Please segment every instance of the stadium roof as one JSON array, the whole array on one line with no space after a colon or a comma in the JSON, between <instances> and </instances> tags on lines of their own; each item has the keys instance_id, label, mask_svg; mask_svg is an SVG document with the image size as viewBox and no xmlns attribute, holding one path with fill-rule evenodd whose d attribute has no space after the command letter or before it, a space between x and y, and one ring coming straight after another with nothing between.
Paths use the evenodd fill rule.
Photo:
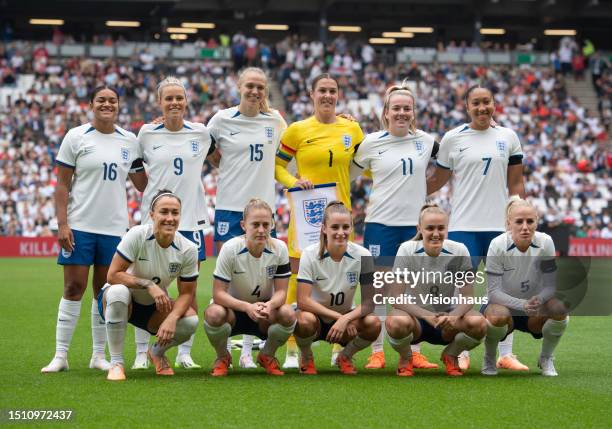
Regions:
<instances>
[{"instance_id":1,"label":"stadium roof","mask_svg":"<svg viewBox=\"0 0 612 429\"><path fill-rule=\"evenodd\" d=\"M49 34L49 28L30 26L29 18L56 18L64 20L63 31L89 39L92 35L122 31L132 39L148 40L168 27L179 26L183 22L210 22L216 25L216 30L199 30L198 36L206 38L212 32L224 31L230 34L236 31L255 32L254 26L258 23L289 25L290 31L314 37L321 36L320 28L335 24L360 26L363 38L381 35L385 31L400 31L401 27L425 26L434 28L434 32L428 35L420 35L408 43L414 45L433 45L436 41L473 40L478 27L505 29L504 36L486 36L496 41L522 43L535 39L544 40L543 31L548 28L577 30L578 36L590 38L600 48L612 48L612 41L609 36L612 25L612 0L305 0L132 0L114 1L92 0L0 0L0 13L3 22L11 24L16 38L40 38L40 34ZM138 29L110 29L104 25L107 20L133 20L141 22Z\"/></svg>"}]
</instances>

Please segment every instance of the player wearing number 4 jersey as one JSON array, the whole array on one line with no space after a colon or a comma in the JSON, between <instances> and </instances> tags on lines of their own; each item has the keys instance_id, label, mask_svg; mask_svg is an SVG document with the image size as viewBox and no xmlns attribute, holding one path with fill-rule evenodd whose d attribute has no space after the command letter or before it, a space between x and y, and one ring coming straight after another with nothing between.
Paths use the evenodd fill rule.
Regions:
<instances>
[{"instance_id":1,"label":"player wearing number 4 jersey","mask_svg":"<svg viewBox=\"0 0 612 429\"><path fill-rule=\"evenodd\" d=\"M108 273L108 282L99 295L99 312L105 319L111 357L111 366L106 379L114 381L125 380L123 354L126 326L128 322L157 336L157 341L148 351L149 357L154 364L158 375L167 376L174 374L165 355L166 350L187 340L195 331L198 325L197 313L191 306L197 283L198 272L197 249L195 245L177 232L181 211L181 200L168 190L160 190L151 200L150 215L153 224L135 226L125 236L119 244ZM176 279L179 293L174 303L167 295L167 288Z\"/></svg>"},{"instance_id":2,"label":"player wearing number 4 jersey","mask_svg":"<svg viewBox=\"0 0 612 429\"><path fill-rule=\"evenodd\" d=\"M265 345L258 355L257 361L269 374L279 376L284 374L279 368L275 355L277 349L285 343L294 330L295 324L295 315L291 306L285 304L287 285L290 274L289 259L286 245L280 240L270 237L270 232L273 226L272 209L261 199L252 199L245 208L241 225L245 231L245 235L233 238L224 244L218 257L214 273L213 294L213 303L205 310L205 329L210 342L216 350L217 356L212 373L213 376L226 376L231 362L231 355L226 348L228 337L240 334L255 335L263 339L267 339Z\"/></svg>"},{"instance_id":3,"label":"player wearing number 4 jersey","mask_svg":"<svg viewBox=\"0 0 612 429\"><path fill-rule=\"evenodd\" d=\"M561 301L554 297L556 290L555 274L556 270L554 245L550 236L536 231L538 220L537 211L528 201L516 199L508 203L507 212L508 232L502 234L492 241L487 255L486 268L488 279L488 292L489 302L484 311L488 325L482 374L487 375L497 375L497 370L495 361L498 342L515 329L530 333L536 339L542 338L542 346L538 364L544 376L558 376L553 363L553 353L568 324L567 310Z\"/></svg>"},{"instance_id":4,"label":"player wearing number 4 jersey","mask_svg":"<svg viewBox=\"0 0 612 429\"><path fill-rule=\"evenodd\" d=\"M205 244L202 230L207 222L207 208L204 189L201 178L204 161L214 150L214 145L207 129L203 124L188 122L183 119L187 106L186 90L180 80L169 76L158 85L158 99L164 120L162 124L146 124L141 128L138 137L148 175L148 183L144 192L141 209L143 216L142 224L151 223L148 210L154 195L161 189L169 189L182 200L182 214L179 227L179 232L198 247L198 261L205 260ZM145 331L136 329L137 356L133 368L147 368L146 351L149 337ZM191 358L190 351L193 338L180 347L176 363L186 368L200 368Z\"/></svg>"},{"instance_id":5,"label":"player wearing number 4 jersey","mask_svg":"<svg viewBox=\"0 0 612 429\"><path fill-rule=\"evenodd\" d=\"M353 228L351 213L341 201L331 201L324 210L320 243L309 246L302 252L298 277L298 322L295 332L296 340L301 352L300 373L305 374L317 374L311 347L312 341L321 340L344 345L344 349L337 356L336 363L342 373L350 375L357 374L352 359L355 353L369 346L380 333L380 320L373 313L373 302L371 296L374 265L369 251L348 240ZM355 292L361 284L362 303L353 308Z\"/></svg>"},{"instance_id":6,"label":"player wearing number 4 jersey","mask_svg":"<svg viewBox=\"0 0 612 429\"><path fill-rule=\"evenodd\" d=\"M522 171L522 152L519 139L514 131L498 125L492 125L492 116L495 110L493 93L489 89L474 85L468 89L465 96L466 108L471 118L471 122L447 132L442 139L437 159L437 167L432 177L428 178L427 187L428 195L438 190L453 176L449 238L465 244L470 252L473 264L476 270L486 254L491 240L505 230L504 224L505 220L504 208L509 195L524 196L524 189ZM524 370L529 369L512 354L512 337L510 335L502 347L502 356L499 365L509 369ZM461 360L462 368L469 366L469 358L466 354Z\"/></svg>"},{"instance_id":7,"label":"player wearing number 4 jersey","mask_svg":"<svg viewBox=\"0 0 612 429\"><path fill-rule=\"evenodd\" d=\"M58 262L64 269L64 293L59 305L56 332L56 353L52 361L42 369L42 373L52 373L68 369L67 353L80 314L82 297L86 289L90 265L94 266L93 281L94 297L105 283L108 269L116 247L128 227L126 180L128 174L138 189L143 190L147 180L138 162L141 155L139 147L133 134L114 125L119 110L119 98L116 91L107 87L98 87L93 92L90 105L94 115L92 122L72 129L65 136L57 156L58 178L55 194L59 232L58 238L61 249ZM96 310L98 304L95 298L92 302L91 322L92 326L93 352L89 367L107 370L109 365L104 356L106 337L104 326Z\"/></svg>"}]
</instances>

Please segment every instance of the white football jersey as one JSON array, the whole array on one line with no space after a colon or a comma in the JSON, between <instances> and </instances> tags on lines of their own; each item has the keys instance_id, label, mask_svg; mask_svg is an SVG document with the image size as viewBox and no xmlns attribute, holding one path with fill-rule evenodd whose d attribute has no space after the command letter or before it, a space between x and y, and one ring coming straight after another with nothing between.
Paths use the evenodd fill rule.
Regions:
<instances>
[{"instance_id":1,"label":"white football jersey","mask_svg":"<svg viewBox=\"0 0 612 429\"><path fill-rule=\"evenodd\" d=\"M115 125L114 134L105 134L97 131L89 122L68 131L61 144L56 160L58 164L74 170L68 203L68 225L73 229L86 232L117 236L122 236L129 228L126 189L126 180L134 162L142 157L140 149L134 134Z\"/></svg>"},{"instance_id":2,"label":"white football jersey","mask_svg":"<svg viewBox=\"0 0 612 429\"><path fill-rule=\"evenodd\" d=\"M163 124L146 124L142 126L138 135L138 139L142 152L148 175L148 183L143 195L141 210L143 217L142 224L152 222L149 215L151 200L160 189L169 189L180 198L182 203L179 230L184 231L194 231L202 229L207 222L208 218L204 187L201 179L203 164L211 148L211 137L206 127L202 124L185 121L183 129L175 132L167 130Z\"/></svg>"},{"instance_id":3,"label":"white football jersey","mask_svg":"<svg viewBox=\"0 0 612 429\"><path fill-rule=\"evenodd\" d=\"M424 250L422 240L416 241L405 241L399 248L394 264L393 271L407 269L419 277L411 278L414 282L406 285L405 293L414 296L418 306L433 312L440 311L448 311L449 307L454 307L446 304L435 304L428 302L428 296L448 298L461 294L453 281L449 281L451 273L466 272L473 270L468 248L462 243L447 239L443 242L443 248L439 256L435 257L429 256Z\"/></svg>"},{"instance_id":4,"label":"white football jersey","mask_svg":"<svg viewBox=\"0 0 612 429\"><path fill-rule=\"evenodd\" d=\"M245 235L229 239L223 246L216 261L215 269L213 274L215 278L230 284L228 291L234 298L251 303L268 301L272 297L274 290L274 278L289 278L291 274L287 245L282 241L271 237L270 242L265 248L261 256L257 258L252 255L247 248Z\"/></svg>"},{"instance_id":5,"label":"white football jersey","mask_svg":"<svg viewBox=\"0 0 612 429\"><path fill-rule=\"evenodd\" d=\"M349 312L353 306L355 293L359 284L361 275L372 273L374 269L371 252L359 245L349 241L347 251L340 262L333 261L327 252L322 259L319 259L319 244L313 244L307 247L302 251L297 281L312 284L312 298L327 308L342 314ZM362 256L371 257L363 261L367 264L362 267ZM322 319L328 323L332 320Z\"/></svg>"},{"instance_id":6,"label":"white football jersey","mask_svg":"<svg viewBox=\"0 0 612 429\"><path fill-rule=\"evenodd\" d=\"M491 241L487 255L485 271L489 274L502 276L502 292L512 297L522 300L526 300L540 293L543 287L542 274L547 271L545 262L543 267L541 262L547 261L549 266L555 260L555 247L552 238L544 233L536 231L532 242L527 250L523 253L517 248L512 239L510 232L503 233ZM507 303L493 302L503 305Z\"/></svg>"},{"instance_id":7,"label":"white football jersey","mask_svg":"<svg viewBox=\"0 0 612 429\"><path fill-rule=\"evenodd\" d=\"M439 167L452 170L452 189L449 231L504 231L505 209L508 198L507 183L507 174L508 164L521 163L522 153L519 139L515 132L507 128L499 126L491 127L484 131L475 130L465 124L446 133L441 141L437 161Z\"/></svg>"},{"instance_id":8,"label":"white football jersey","mask_svg":"<svg viewBox=\"0 0 612 429\"><path fill-rule=\"evenodd\" d=\"M165 291L177 277L182 281L195 281L198 276L198 251L197 246L177 232L171 245L163 249L158 243L153 234L153 224L134 226L128 231L119 244L116 252L131 264L126 272L140 278L150 279ZM146 305L154 304L154 300L145 289L131 289L132 295L136 302Z\"/></svg>"},{"instance_id":9,"label":"white football jersey","mask_svg":"<svg viewBox=\"0 0 612 429\"><path fill-rule=\"evenodd\" d=\"M237 106L218 111L208 123L208 128L221 154L217 184L216 209L242 212L248 201L252 198L260 198L267 202L274 211L275 204L275 183L274 176L276 152L280 143L280 138L287 126L284 120L276 110L268 113L260 113L253 118L240 113Z\"/></svg>"},{"instance_id":10,"label":"white football jersey","mask_svg":"<svg viewBox=\"0 0 612 429\"><path fill-rule=\"evenodd\" d=\"M433 137L418 129L415 134L409 134L404 137L395 137L387 131L380 131L367 135L359 147L354 159L354 163L361 168L371 171L373 183L366 212L365 222L378 223L388 226L413 226L417 224L420 210L426 199L426 172L435 144Z\"/></svg>"}]
</instances>

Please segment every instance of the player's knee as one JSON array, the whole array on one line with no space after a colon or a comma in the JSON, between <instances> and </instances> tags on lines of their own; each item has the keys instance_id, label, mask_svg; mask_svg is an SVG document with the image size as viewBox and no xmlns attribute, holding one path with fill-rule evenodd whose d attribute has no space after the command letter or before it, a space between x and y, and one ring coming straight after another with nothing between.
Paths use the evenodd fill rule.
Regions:
<instances>
[{"instance_id":1,"label":"player's knee","mask_svg":"<svg viewBox=\"0 0 612 429\"><path fill-rule=\"evenodd\" d=\"M386 318L385 323L385 328L389 336L396 338L402 338L406 336L411 330L411 321L410 317L401 316L395 315L391 315Z\"/></svg>"},{"instance_id":2,"label":"player's knee","mask_svg":"<svg viewBox=\"0 0 612 429\"><path fill-rule=\"evenodd\" d=\"M277 320L276 322L284 326L292 326L296 321L296 317L295 312L291 306L285 304L280 307L277 311Z\"/></svg>"},{"instance_id":3,"label":"player's knee","mask_svg":"<svg viewBox=\"0 0 612 429\"><path fill-rule=\"evenodd\" d=\"M487 307L485 314L486 320L488 320L491 325L499 327L503 326L508 324L511 317L509 310L505 307L496 304L492 304Z\"/></svg>"},{"instance_id":4,"label":"player's knee","mask_svg":"<svg viewBox=\"0 0 612 429\"><path fill-rule=\"evenodd\" d=\"M479 339L484 337L486 334L487 326L486 319L481 316L467 316L466 319L466 334L473 338Z\"/></svg>"},{"instance_id":5,"label":"player's knee","mask_svg":"<svg viewBox=\"0 0 612 429\"><path fill-rule=\"evenodd\" d=\"M559 300L555 298L553 298L546 302L545 307L545 312L548 317L554 320L564 320L567 316L568 310L564 303Z\"/></svg>"},{"instance_id":6,"label":"player's knee","mask_svg":"<svg viewBox=\"0 0 612 429\"><path fill-rule=\"evenodd\" d=\"M64 285L64 298L68 300L75 301L80 301L87 287L87 283L78 280L74 280L70 279L71 280L65 280Z\"/></svg>"},{"instance_id":7,"label":"player's knee","mask_svg":"<svg viewBox=\"0 0 612 429\"><path fill-rule=\"evenodd\" d=\"M105 296L106 304L109 305L115 302L120 302L126 305L130 305L131 296L129 288L124 285L120 284L116 284L108 287L105 292Z\"/></svg>"},{"instance_id":8,"label":"player's knee","mask_svg":"<svg viewBox=\"0 0 612 429\"><path fill-rule=\"evenodd\" d=\"M312 313L303 311L299 311L296 316L297 324L294 333L297 336L305 338L305 337L309 337L315 334L317 327L317 320L316 316Z\"/></svg>"},{"instance_id":9,"label":"player's knee","mask_svg":"<svg viewBox=\"0 0 612 429\"><path fill-rule=\"evenodd\" d=\"M372 341L376 339L380 333L381 327L381 323L379 318L376 315L370 314L364 317L362 325L363 327L363 331L359 332L359 336L363 338L368 340L372 340Z\"/></svg>"},{"instance_id":10,"label":"player's knee","mask_svg":"<svg viewBox=\"0 0 612 429\"><path fill-rule=\"evenodd\" d=\"M204 317L207 324L217 327L223 325L227 320L227 310L223 307L217 304L211 304L206 308Z\"/></svg>"}]
</instances>

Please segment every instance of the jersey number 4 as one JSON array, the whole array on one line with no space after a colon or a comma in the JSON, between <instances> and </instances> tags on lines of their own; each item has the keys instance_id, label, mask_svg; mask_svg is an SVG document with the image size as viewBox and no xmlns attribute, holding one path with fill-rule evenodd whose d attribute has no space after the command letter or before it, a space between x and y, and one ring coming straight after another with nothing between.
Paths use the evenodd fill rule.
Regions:
<instances>
[{"instance_id":1,"label":"jersey number 4","mask_svg":"<svg viewBox=\"0 0 612 429\"><path fill-rule=\"evenodd\" d=\"M253 291L251 295L259 298L261 296L261 292L260 287L258 284L255 289Z\"/></svg>"}]
</instances>

